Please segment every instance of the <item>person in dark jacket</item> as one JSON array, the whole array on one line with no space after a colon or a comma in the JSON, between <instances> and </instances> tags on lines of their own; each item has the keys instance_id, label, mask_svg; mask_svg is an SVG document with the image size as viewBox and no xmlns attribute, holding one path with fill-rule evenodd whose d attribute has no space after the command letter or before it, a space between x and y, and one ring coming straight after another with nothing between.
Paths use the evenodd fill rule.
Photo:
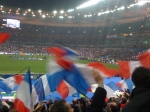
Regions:
<instances>
[{"instance_id":1,"label":"person in dark jacket","mask_svg":"<svg viewBox=\"0 0 150 112\"><path fill-rule=\"evenodd\" d=\"M129 103L122 109L122 112L150 112L150 70L146 68L142 67L137 67L139 68L136 68L132 74L132 80L135 85L135 87L132 91Z\"/></svg>"},{"instance_id":2,"label":"person in dark jacket","mask_svg":"<svg viewBox=\"0 0 150 112\"><path fill-rule=\"evenodd\" d=\"M92 101L91 105L90 105L86 108L86 112L103 112L103 110L106 106L105 100L106 96L107 93L105 89L101 87L98 87L95 92L92 98Z\"/></svg>"}]
</instances>

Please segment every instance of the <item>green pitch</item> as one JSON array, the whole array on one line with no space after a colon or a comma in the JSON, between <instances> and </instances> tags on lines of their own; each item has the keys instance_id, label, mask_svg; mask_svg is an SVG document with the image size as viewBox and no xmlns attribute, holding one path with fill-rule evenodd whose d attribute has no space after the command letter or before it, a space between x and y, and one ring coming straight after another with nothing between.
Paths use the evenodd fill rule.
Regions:
<instances>
[{"instance_id":1,"label":"green pitch","mask_svg":"<svg viewBox=\"0 0 150 112\"><path fill-rule=\"evenodd\" d=\"M18 73L26 67L29 66L31 70L31 72L37 74L35 73L40 73L44 74L47 73L47 64L50 57L48 56L46 56L46 60L27 60L21 59L23 60L12 59L11 60L9 56L11 56L9 55L0 55L0 74L7 74L9 73L14 74ZM104 64L109 68L113 68L118 69L118 66L117 65L109 64ZM89 61L83 60L79 60L78 63L87 64L88 62ZM34 55L33 58L37 58L37 57L42 59L43 57L44 56L40 56ZM27 56L23 56L21 57L20 55L16 55L16 57L21 58L27 58ZM15 55L11 55L13 57L14 58L15 58ZM33 56L28 56L28 58L30 58ZM25 72L26 71L22 72L25 73Z\"/></svg>"}]
</instances>

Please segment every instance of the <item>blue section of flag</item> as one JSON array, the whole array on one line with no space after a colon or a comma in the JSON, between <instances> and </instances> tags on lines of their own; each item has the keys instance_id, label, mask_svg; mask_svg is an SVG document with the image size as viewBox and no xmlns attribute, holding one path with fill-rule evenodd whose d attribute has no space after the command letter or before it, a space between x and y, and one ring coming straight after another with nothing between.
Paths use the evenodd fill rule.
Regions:
<instances>
[{"instance_id":1,"label":"blue section of flag","mask_svg":"<svg viewBox=\"0 0 150 112\"><path fill-rule=\"evenodd\" d=\"M127 85L130 90L131 92L132 90L134 85L132 81L130 80L132 79L125 79L125 81Z\"/></svg>"},{"instance_id":2,"label":"blue section of flag","mask_svg":"<svg viewBox=\"0 0 150 112\"><path fill-rule=\"evenodd\" d=\"M113 90L116 91L116 90L120 90L120 89L115 83L111 81L112 82L110 82L107 84L105 84Z\"/></svg>"},{"instance_id":3,"label":"blue section of flag","mask_svg":"<svg viewBox=\"0 0 150 112\"><path fill-rule=\"evenodd\" d=\"M43 85L41 77L40 79L38 79L34 85L33 85L35 89L38 96L38 100L40 101L45 100L45 95Z\"/></svg>"},{"instance_id":4,"label":"blue section of flag","mask_svg":"<svg viewBox=\"0 0 150 112\"><path fill-rule=\"evenodd\" d=\"M25 78L24 76L24 81L25 81L29 84L30 88L29 86L30 90L30 95L32 93L32 89L31 84L32 86L31 79L30 71L29 69L26 73Z\"/></svg>"},{"instance_id":5,"label":"blue section of flag","mask_svg":"<svg viewBox=\"0 0 150 112\"><path fill-rule=\"evenodd\" d=\"M90 87L90 86L86 80L84 79L82 75L73 64L72 67L72 71L68 71L63 75L65 75L64 80L70 84L72 86L79 92L82 94L86 95L87 92Z\"/></svg>"},{"instance_id":6,"label":"blue section of flag","mask_svg":"<svg viewBox=\"0 0 150 112\"><path fill-rule=\"evenodd\" d=\"M67 55L77 56L77 55L74 51L69 48L65 47L62 48L67 52Z\"/></svg>"},{"instance_id":7,"label":"blue section of flag","mask_svg":"<svg viewBox=\"0 0 150 112\"><path fill-rule=\"evenodd\" d=\"M0 88L4 90L7 94L9 94L13 91L12 90L5 82L1 81L0 82ZM9 83L9 82L8 81L8 83Z\"/></svg>"},{"instance_id":8,"label":"blue section of flag","mask_svg":"<svg viewBox=\"0 0 150 112\"><path fill-rule=\"evenodd\" d=\"M51 92L56 91L58 86L63 79L64 76L67 70L60 70L62 71L55 72L55 73L51 75L47 74L46 76L47 76L48 83L50 87Z\"/></svg>"}]
</instances>

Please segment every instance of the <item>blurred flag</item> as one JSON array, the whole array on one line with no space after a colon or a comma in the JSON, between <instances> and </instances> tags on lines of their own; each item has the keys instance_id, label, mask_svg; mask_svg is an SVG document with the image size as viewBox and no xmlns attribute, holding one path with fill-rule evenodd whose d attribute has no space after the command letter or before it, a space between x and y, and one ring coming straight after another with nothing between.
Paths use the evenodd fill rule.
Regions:
<instances>
[{"instance_id":1,"label":"blurred flag","mask_svg":"<svg viewBox=\"0 0 150 112\"><path fill-rule=\"evenodd\" d=\"M21 75L15 75L17 76L10 77L6 79L3 79L1 78L2 81L0 81L0 88L1 88L8 94L10 94L17 85L21 84L21 83L23 80L23 76Z\"/></svg>"},{"instance_id":2,"label":"blurred flag","mask_svg":"<svg viewBox=\"0 0 150 112\"><path fill-rule=\"evenodd\" d=\"M7 40L10 36L10 33L6 32L7 33L2 33L1 31L0 36L0 44L1 44Z\"/></svg>"},{"instance_id":3,"label":"blurred flag","mask_svg":"<svg viewBox=\"0 0 150 112\"><path fill-rule=\"evenodd\" d=\"M16 93L16 98L14 102L14 105L15 109L19 111L20 112L32 112L33 110L32 97L31 92L32 94L32 89L31 85L32 87L31 82L30 71L28 70L24 78L24 80L23 80L18 88L17 92Z\"/></svg>"},{"instance_id":4,"label":"blurred flag","mask_svg":"<svg viewBox=\"0 0 150 112\"><path fill-rule=\"evenodd\" d=\"M120 88L123 92L124 91L127 89L130 89L131 92L134 86L133 81L132 83L131 79L125 79L117 83L117 84Z\"/></svg>"}]
</instances>

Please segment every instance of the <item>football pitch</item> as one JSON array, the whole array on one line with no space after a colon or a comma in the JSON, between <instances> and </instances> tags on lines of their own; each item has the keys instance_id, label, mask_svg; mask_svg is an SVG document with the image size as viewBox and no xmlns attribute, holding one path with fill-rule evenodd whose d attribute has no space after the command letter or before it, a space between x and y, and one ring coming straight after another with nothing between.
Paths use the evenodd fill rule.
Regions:
<instances>
[{"instance_id":1,"label":"football pitch","mask_svg":"<svg viewBox=\"0 0 150 112\"><path fill-rule=\"evenodd\" d=\"M18 54L19 55L11 55L5 54L1 54L0 57L0 74L14 74L18 73L24 69L24 68L29 67L30 67L31 73L34 74L43 74L47 73L48 70L47 69L48 67L47 66L50 61L51 57L49 56L33 55L34 56L29 55L31 56L22 56ZM111 68L118 69L118 65L108 64L104 64L107 66L105 67ZM77 62L82 64L86 64L90 62L89 61L83 60L78 60ZM47 59L43 59L44 56ZM26 71L22 72L22 73L26 73L24 72Z\"/></svg>"}]
</instances>

